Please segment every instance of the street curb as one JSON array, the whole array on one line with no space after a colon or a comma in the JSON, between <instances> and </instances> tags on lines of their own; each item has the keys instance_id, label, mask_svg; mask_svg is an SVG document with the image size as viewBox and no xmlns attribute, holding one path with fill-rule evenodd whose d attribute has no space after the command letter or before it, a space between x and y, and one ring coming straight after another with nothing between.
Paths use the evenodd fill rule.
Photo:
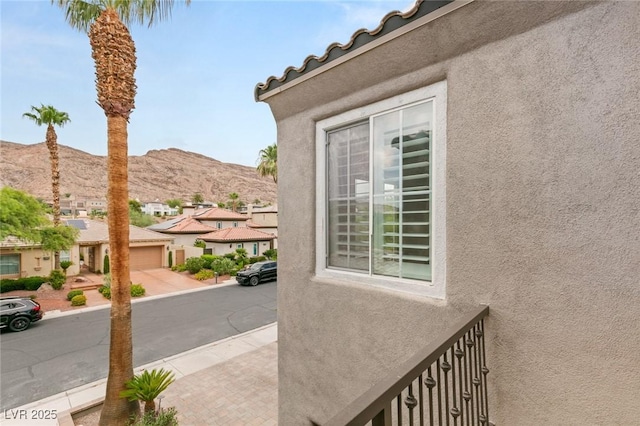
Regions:
<instances>
[{"instance_id":1,"label":"street curb","mask_svg":"<svg viewBox=\"0 0 640 426\"><path fill-rule=\"evenodd\" d=\"M142 302L174 296L184 294L201 291L210 290L222 287L230 286L239 284L234 280L229 280L218 284L214 284L210 286L184 290L140 298L131 299L131 304ZM42 321L49 319L53 319L88 312L110 308L112 304L106 304L73 310L67 311L58 311L60 310L47 311L41 320Z\"/></svg>"}]
</instances>

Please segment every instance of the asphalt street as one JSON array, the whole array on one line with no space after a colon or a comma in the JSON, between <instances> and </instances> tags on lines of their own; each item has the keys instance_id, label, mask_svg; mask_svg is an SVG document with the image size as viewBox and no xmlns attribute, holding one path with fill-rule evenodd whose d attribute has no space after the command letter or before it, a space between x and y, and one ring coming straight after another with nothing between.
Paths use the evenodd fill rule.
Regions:
<instances>
[{"instance_id":1,"label":"asphalt street","mask_svg":"<svg viewBox=\"0 0 640 426\"><path fill-rule=\"evenodd\" d=\"M0 335L0 409L4 410L17 407L106 377L108 369L109 325L109 308L40 321L25 331L17 333L3 331ZM255 287L227 286L135 303L132 306L134 358L134 366L139 366L271 323L276 322L276 282L267 282Z\"/></svg>"}]
</instances>

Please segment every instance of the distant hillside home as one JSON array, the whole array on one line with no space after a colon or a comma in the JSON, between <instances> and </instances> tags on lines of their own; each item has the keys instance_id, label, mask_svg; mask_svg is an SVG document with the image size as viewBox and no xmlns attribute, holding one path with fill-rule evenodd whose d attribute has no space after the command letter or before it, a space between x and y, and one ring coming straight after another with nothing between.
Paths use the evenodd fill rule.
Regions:
<instances>
[{"instance_id":1,"label":"distant hillside home","mask_svg":"<svg viewBox=\"0 0 640 426\"><path fill-rule=\"evenodd\" d=\"M171 207L163 202L156 201L150 202L142 203L141 208L142 213L154 216L162 217L167 216L177 216L179 212L177 208Z\"/></svg>"},{"instance_id":2,"label":"distant hillside home","mask_svg":"<svg viewBox=\"0 0 640 426\"><path fill-rule=\"evenodd\" d=\"M373 31L358 30L345 45L332 44L321 57L310 56L301 65L256 86L255 99L268 103L277 125L279 221L278 304L278 358L278 422L283 425L321 424L325 426L352 424L408 424L510 425L639 425L640 419L640 2L634 1L417 1L409 11L389 13Z\"/></svg>"},{"instance_id":3,"label":"distant hillside home","mask_svg":"<svg viewBox=\"0 0 640 426\"><path fill-rule=\"evenodd\" d=\"M245 227L239 227L237 228L227 228L215 231L199 236L199 239L206 243L205 254L223 255L234 251L239 248L245 248L249 257L260 256L267 250L273 248L274 235Z\"/></svg>"},{"instance_id":4,"label":"distant hillside home","mask_svg":"<svg viewBox=\"0 0 640 426\"><path fill-rule=\"evenodd\" d=\"M277 205L262 207L257 207L251 204L249 204L246 211L246 215L249 219L247 221L247 227L271 234L276 237L273 241L273 248L277 248L278 212Z\"/></svg>"}]
</instances>

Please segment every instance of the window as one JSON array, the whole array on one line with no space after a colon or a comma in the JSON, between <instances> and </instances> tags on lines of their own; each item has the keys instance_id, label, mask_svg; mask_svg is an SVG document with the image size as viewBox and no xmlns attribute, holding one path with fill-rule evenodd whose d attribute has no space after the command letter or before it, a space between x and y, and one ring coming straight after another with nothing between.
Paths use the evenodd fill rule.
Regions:
<instances>
[{"instance_id":1,"label":"window","mask_svg":"<svg viewBox=\"0 0 640 426\"><path fill-rule=\"evenodd\" d=\"M441 82L427 88L421 89L325 120L317 124L318 152L318 240L320 247L318 251L317 271L320 275L340 273L386 287L409 290L440 298L444 297L445 246L444 201L446 82Z\"/></svg>"},{"instance_id":2,"label":"window","mask_svg":"<svg viewBox=\"0 0 640 426\"><path fill-rule=\"evenodd\" d=\"M258 243L253 243L253 255L256 256L258 255Z\"/></svg>"},{"instance_id":3,"label":"window","mask_svg":"<svg viewBox=\"0 0 640 426\"><path fill-rule=\"evenodd\" d=\"M59 256L60 256L59 259L61 262L64 261L69 261L71 260L70 255L70 251L60 251Z\"/></svg>"},{"instance_id":4,"label":"window","mask_svg":"<svg viewBox=\"0 0 640 426\"><path fill-rule=\"evenodd\" d=\"M238 222L233 222L233 227L238 227Z\"/></svg>"},{"instance_id":5,"label":"window","mask_svg":"<svg viewBox=\"0 0 640 426\"><path fill-rule=\"evenodd\" d=\"M217 222L216 225L217 229L221 229L222 228L222 224L221 222Z\"/></svg>"},{"instance_id":6,"label":"window","mask_svg":"<svg viewBox=\"0 0 640 426\"><path fill-rule=\"evenodd\" d=\"M4 254L0 256L0 275L20 275L20 254Z\"/></svg>"},{"instance_id":7,"label":"window","mask_svg":"<svg viewBox=\"0 0 640 426\"><path fill-rule=\"evenodd\" d=\"M243 244L237 244L237 249L242 249L243 248Z\"/></svg>"}]
</instances>

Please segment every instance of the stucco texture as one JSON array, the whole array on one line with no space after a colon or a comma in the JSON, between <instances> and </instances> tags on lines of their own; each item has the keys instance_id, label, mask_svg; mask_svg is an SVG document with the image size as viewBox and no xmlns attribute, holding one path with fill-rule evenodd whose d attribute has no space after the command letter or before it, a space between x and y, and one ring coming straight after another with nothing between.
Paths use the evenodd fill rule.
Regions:
<instances>
[{"instance_id":1,"label":"stucco texture","mask_svg":"<svg viewBox=\"0 0 640 426\"><path fill-rule=\"evenodd\" d=\"M488 303L492 312L486 321L491 421L499 425L636 425L640 416L640 77L640 2L577 3L579 2L475 2L369 52L267 99L278 124L279 176L279 424L307 424L311 420L322 423L380 379L395 363L406 359L444 327L475 306ZM447 274L445 302L344 281L315 278L315 216L300 212L315 212L315 123L321 119L441 80L447 80Z\"/></svg>"}]
</instances>

